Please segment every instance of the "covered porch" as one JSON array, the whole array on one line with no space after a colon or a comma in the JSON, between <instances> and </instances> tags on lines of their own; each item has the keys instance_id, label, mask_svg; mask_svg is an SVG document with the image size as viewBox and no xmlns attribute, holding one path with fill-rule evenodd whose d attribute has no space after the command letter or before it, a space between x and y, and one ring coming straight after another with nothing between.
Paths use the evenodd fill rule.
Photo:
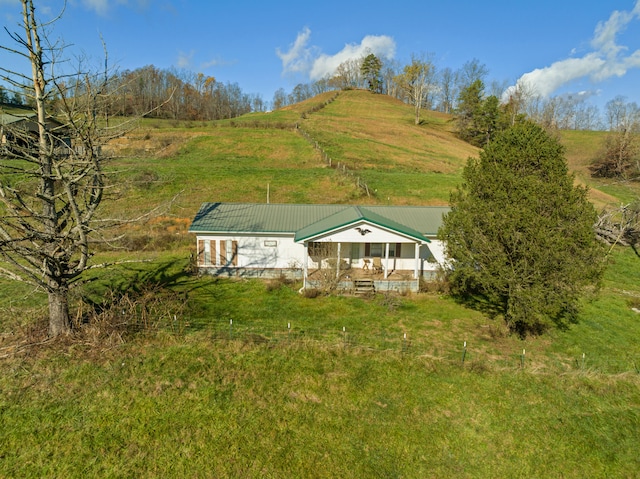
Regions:
<instances>
[{"instance_id":1,"label":"covered porch","mask_svg":"<svg viewBox=\"0 0 640 479\"><path fill-rule=\"evenodd\" d=\"M359 279L365 279L375 285L377 290L418 290L419 281L426 269L435 269L432 262L433 256L428 244L432 242L425 234L411 227L370 211L356 209L337 213L296 232L294 241L304 246L303 269L304 288L316 288L319 282L323 281L330 286L337 284L345 289Z\"/></svg>"},{"instance_id":2,"label":"covered porch","mask_svg":"<svg viewBox=\"0 0 640 479\"><path fill-rule=\"evenodd\" d=\"M319 270L315 270L310 273L305 282L305 288L322 290L330 286L337 291L348 294L356 294L364 289L367 292L371 293L383 291L409 292L415 292L419 291L420 285L420 279L413 278L413 272L408 270L396 270L391 272L385 277L384 273L380 272L373 272L356 268L353 268L341 271L338 277L333 277L333 271Z\"/></svg>"},{"instance_id":3,"label":"covered porch","mask_svg":"<svg viewBox=\"0 0 640 479\"><path fill-rule=\"evenodd\" d=\"M305 243L305 255L303 272L304 288L324 289L329 287L345 291L357 289L357 284L371 283L376 291L418 291L421 278L431 279L435 273L436 264L426 243L417 241L409 242L403 237L403 241L385 242L387 243L313 242Z\"/></svg>"}]
</instances>

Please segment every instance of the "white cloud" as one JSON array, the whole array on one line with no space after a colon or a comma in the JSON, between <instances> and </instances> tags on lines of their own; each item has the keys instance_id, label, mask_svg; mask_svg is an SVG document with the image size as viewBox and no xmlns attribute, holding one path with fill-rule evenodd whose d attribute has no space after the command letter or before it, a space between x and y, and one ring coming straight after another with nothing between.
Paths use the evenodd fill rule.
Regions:
<instances>
[{"instance_id":1,"label":"white cloud","mask_svg":"<svg viewBox=\"0 0 640 479\"><path fill-rule=\"evenodd\" d=\"M310 80L317 80L329 75L333 75L340 64L348 60L358 59L371 53L383 58L394 58L396 45L391 37L382 35L378 36L372 35L365 36L359 44L346 44L342 50L335 54L331 55L320 53L318 47L308 47L311 31L306 26L298 35L295 41L285 53L277 48L276 53L283 63L283 74L292 73L301 73L309 76Z\"/></svg>"},{"instance_id":2,"label":"white cloud","mask_svg":"<svg viewBox=\"0 0 640 479\"><path fill-rule=\"evenodd\" d=\"M518 81L529 86L534 89L536 94L546 97L548 96L565 84L573 80L589 75L593 74L605 67L606 62L595 53L591 53L581 58L571 58L554 63L548 67L537 69L523 75Z\"/></svg>"},{"instance_id":3,"label":"white cloud","mask_svg":"<svg viewBox=\"0 0 640 479\"><path fill-rule=\"evenodd\" d=\"M191 66L193 57L194 57L195 53L193 50L188 53L187 53L180 51L178 52L177 65L180 68L185 68L185 69Z\"/></svg>"},{"instance_id":4,"label":"white cloud","mask_svg":"<svg viewBox=\"0 0 640 479\"><path fill-rule=\"evenodd\" d=\"M311 33L310 28L306 27L299 33L294 43L290 45L289 51L284 52L277 48L276 51L277 56L281 59L283 68L283 73L295 73L306 72L309 68L309 64L312 53L312 49L308 48L307 46Z\"/></svg>"},{"instance_id":5,"label":"white cloud","mask_svg":"<svg viewBox=\"0 0 640 479\"><path fill-rule=\"evenodd\" d=\"M235 60L226 60L220 57L214 58L208 61L202 62L199 67L202 71L215 67L221 67L230 66L235 64L238 62Z\"/></svg>"},{"instance_id":6,"label":"white cloud","mask_svg":"<svg viewBox=\"0 0 640 479\"><path fill-rule=\"evenodd\" d=\"M339 52L333 55L322 54L314 60L310 73L310 80L317 80L329 75L333 75L340 64L348 60L355 60L372 53L379 57L391 59L395 54L395 42L391 37L385 36L375 36L369 35L364 37L360 44L348 44Z\"/></svg>"},{"instance_id":7,"label":"white cloud","mask_svg":"<svg viewBox=\"0 0 640 479\"><path fill-rule=\"evenodd\" d=\"M119 5L124 5L128 6L132 5L141 8L146 8L149 4L149 0L81 0L82 5L86 8L95 11L98 15L104 16L108 14L112 7Z\"/></svg>"},{"instance_id":8,"label":"white cloud","mask_svg":"<svg viewBox=\"0 0 640 479\"><path fill-rule=\"evenodd\" d=\"M108 11L109 7L109 0L82 0L83 5L89 10L93 10L100 15L106 15Z\"/></svg>"},{"instance_id":9,"label":"white cloud","mask_svg":"<svg viewBox=\"0 0 640 479\"><path fill-rule=\"evenodd\" d=\"M591 44L594 50L579 58L570 58L556 62L547 67L536 69L523 75L518 81L530 86L538 94L546 97L564 85L579 78L588 77L594 83L600 82L614 76L623 77L629 69L640 68L640 49L628 54L628 47L617 44L616 39L634 19L640 19L640 0L636 0L635 8L631 11L613 11L607 21L599 22L595 29Z\"/></svg>"}]
</instances>

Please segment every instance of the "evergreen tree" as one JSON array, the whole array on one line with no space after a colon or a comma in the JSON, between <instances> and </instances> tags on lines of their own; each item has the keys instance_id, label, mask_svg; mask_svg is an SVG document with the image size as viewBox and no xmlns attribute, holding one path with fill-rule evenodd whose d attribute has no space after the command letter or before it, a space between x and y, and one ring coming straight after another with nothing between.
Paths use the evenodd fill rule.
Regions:
<instances>
[{"instance_id":1,"label":"evergreen tree","mask_svg":"<svg viewBox=\"0 0 640 479\"><path fill-rule=\"evenodd\" d=\"M17 92L14 92L14 93L10 101L10 103L11 103L15 105L22 105L23 103L23 99L21 95Z\"/></svg>"},{"instance_id":2,"label":"evergreen tree","mask_svg":"<svg viewBox=\"0 0 640 479\"><path fill-rule=\"evenodd\" d=\"M484 84L479 78L460 92L457 111L457 123L458 137L476 146L482 147L488 143L496 133L508 127L509 123L507 116L497 97L493 95L485 97Z\"/></svg>"},{"instance_id":3,"label":"evergreen tree","mask_svg":"<svg viewBox=\"0 0 640 479\"><path fill-rule=\"evenodd\" d=\"M445 218L438 236L446 242L446 251L451 260L448 271L454 294L493 315L502 315L511 329L523 336L529 333L540 333L553 324L561 327L575 320L579 301L587 286L597 284L604 270L604 248L595 238L593 227L597 214L587 199L587 189L574 185L574 177L569 174L562 145L538 126L528 121L514 125L500 134L481 151L479 159L470 158L463 172L463 184L451 196L451 211Z\"/></svg>"},{"instance_id":4,"label":"evergreen tree","mask_svg":"<svg viewBox=\"0 0 640 479\"><path fill-rule=\"evenodd\" d=\"M369 90L374 93L381 93L382 81L380 73L382 66L382 62L377 56L371 53L363 59L361 66L361 73L368 85Z\"/></svg>"},{"instance_id":5,"label":"evergreen tree","mask_svg":"<svg viewBox=\"0 0 640 479\"><path fill-rule=\"evenodd\" d=\"M458 108L456 109L458 134L461 139L477 146L481 146L482 142L482 131L476 123L481 116L484 98L484 83L480 80L476 80L460 92L458 100Z\"/></svg>"}]
</instances>

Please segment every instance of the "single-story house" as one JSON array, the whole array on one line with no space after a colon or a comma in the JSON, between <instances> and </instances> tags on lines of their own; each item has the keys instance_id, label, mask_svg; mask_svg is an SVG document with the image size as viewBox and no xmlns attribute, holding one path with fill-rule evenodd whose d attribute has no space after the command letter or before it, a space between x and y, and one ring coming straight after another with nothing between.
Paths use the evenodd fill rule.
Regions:
<instances>
[{"instance_id":1,"label":"single-story house","mask_svg":"<svg viewBox=\"0 0 640 479\"><path fill-rule=\"evenodd\" d=\"M5 148L10 149L16 146L25 146L30 142L36 143L39 129L37 115L30 108L24 107L13 106L10 113L5 110L0 104L0 148ZM49 117L45 120L48 131L57 136L56 145L64 154L71 145L67 130L62 123L51 117Z\"/></svg>"},{"instance_id":2,"label":"single-story house","mask_svg":"<svg viewBox=\"0 0 640 479\"><path fill-rule=\"evenodd\" d=\"M357 279L364 279L372 282L376 290L418 290L420 278L432 279L444 258L443 244L436 236L444 215L449 211L449 207L419 206L370 206L250 203L203 203L188 231L196 234L197 248L197 266L200 273L229 276L273 278L282 276L303 280L305 288L319 287L322 281L335 280L338 288L349 289Z\"/></svg>"}]
</instances>

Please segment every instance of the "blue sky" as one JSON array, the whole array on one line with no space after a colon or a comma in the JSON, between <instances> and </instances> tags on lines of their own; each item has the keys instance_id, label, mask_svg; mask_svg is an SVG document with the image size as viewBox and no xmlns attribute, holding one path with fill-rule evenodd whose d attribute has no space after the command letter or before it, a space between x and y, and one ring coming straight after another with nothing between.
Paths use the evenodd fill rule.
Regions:
<instances>
[{"instance_id":1,"label":"blue sky","mask_svg":"<svg viewBox=\"0 0 640 479\"><path fill-rule=\"evenodd\" d=\"M260 94L265 101L271 101L276 90L282 87L288 92L298 83L311 81L329 72L345 59L362 56L369 49L379 56L407 63L412 54L431 54L437 67L456 69L475 58L489 69L488 80L513 83L524 77L541 95L583 94L600 106L620 94L640 104L640 0L539 0L535 2L515 0L424 0L398 3L387 0L347 1L325 0L321 2L244 0L68 0L63 16L53 27L50 37L61 38L72 46L68 53L84 53L97 60L102 56L101 35L106 43L110 61L121 70L153 65L162 69L174 67L213 76L219 81L237 83L245 93ZM0 0L0 16L3 25L13 32L18 29L20 7L17 0ZM62 0L36 0L36 11L42 20L48 20L62 9ZM5 66L16 60L2 52L0 62ZM9 40L5 32L0 32L0 43L7 45Z\"/></svg>"}]
</instances>

